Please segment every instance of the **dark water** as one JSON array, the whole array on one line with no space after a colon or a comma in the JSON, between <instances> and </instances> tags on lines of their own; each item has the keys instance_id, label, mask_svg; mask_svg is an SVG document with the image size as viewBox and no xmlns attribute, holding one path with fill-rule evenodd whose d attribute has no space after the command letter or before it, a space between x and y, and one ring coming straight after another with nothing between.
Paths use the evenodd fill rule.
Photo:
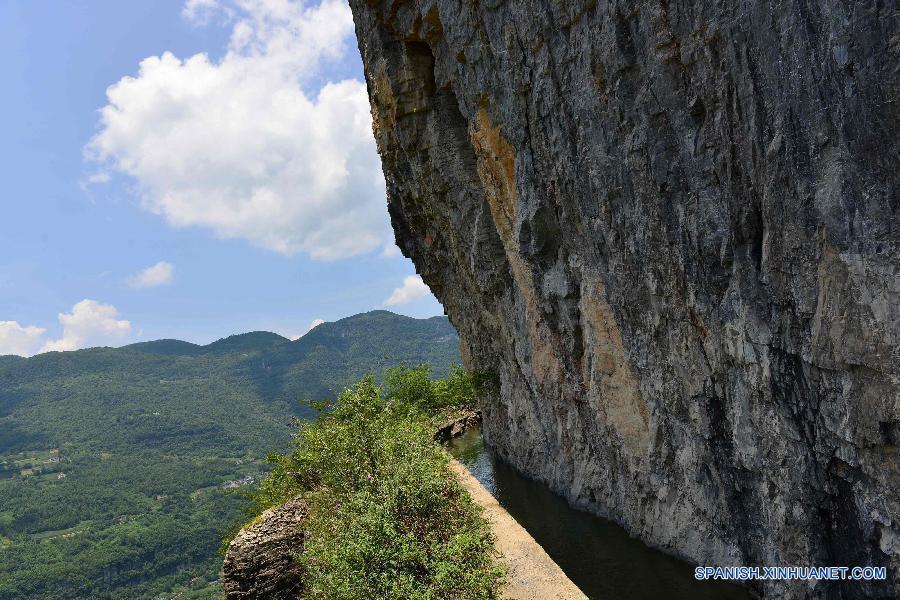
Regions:
<instances>
[{"instance_id":1,"label":"dark water","mask_svg":"<svg viewBox=\"0 0 900 600\"><path fill-rule=\"evenodd\" d=\"M503 507L526 529L582 591L592 600L659 600L663 599L718 600L750 600L747 590L721 582L696 581L693 576L693 566L648 547L630 536L619 526L609 521L572 508L563 498L555 494L544 484L525 478L498 459L484 446L480 431L472 430L451 442L451 451L494 496Z\"/></svg>"}]
</instances>

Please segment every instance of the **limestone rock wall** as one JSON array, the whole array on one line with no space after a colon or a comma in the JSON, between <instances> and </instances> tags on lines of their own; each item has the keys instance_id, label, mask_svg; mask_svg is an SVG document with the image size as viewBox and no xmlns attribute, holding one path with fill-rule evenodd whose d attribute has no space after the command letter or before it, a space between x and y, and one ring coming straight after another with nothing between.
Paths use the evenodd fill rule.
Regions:
<instances>
[{"instance_id":1,"label":"limestone rock wall","mask_svg":"<svg viewBox=\"0 0 900 600\"><path fill-rule=\"evenodd\" d=\"M773 583L758 587L770 597L894 597L900 594L900 265L898 79L900 36L896 4L882 1L710 0L611 1L595 0L351 0L388 188L389 208L398 243L443 304L457 328L468 364L498 373L499 395L484 400L484 435L506 460L584 507L617 520L649 543L703 564L887 566L888 583Z\"/></svg>"}]
</instances>

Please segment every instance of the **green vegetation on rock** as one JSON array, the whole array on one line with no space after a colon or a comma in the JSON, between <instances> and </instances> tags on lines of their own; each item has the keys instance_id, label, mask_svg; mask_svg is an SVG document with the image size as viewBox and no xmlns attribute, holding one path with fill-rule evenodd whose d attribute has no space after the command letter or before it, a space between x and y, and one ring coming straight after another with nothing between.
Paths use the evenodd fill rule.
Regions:
<instances>
[{"instance_id":1,"label":"green vegetation on rock","mask_svg":"<svg viewBox=\"0 0 900 600\"><path fill-rule=\"evenodd\" d=\"M302 398L335 398L340 391L369 373L381 377L387 365L430 363L440 375L460 360L456 333L445 317L419 320L376 311L321 325L295 342L265 331L233 336L204 347L169 339L116 348L102 348L39 355L31 358L0 356L0 599L117 598L173 598L218 598L221 537L243 518L241 492L268 472L267 452L289 450L292 417L309 418L316 412L296 401Z\"/></svg>"},{"instance_id":2,"label":"green vegetation on rock","mask_svg":"<svg viewBox=\"0 0 900 600\"><path fill-rule=\"evenodd\" d=\"M474 408L474 384L464 371L455 368L445 380L431 380L427 365L412 369L399 368L389 371L381 388L369 377L343 392L333 406L325 407L319 419L301 424L291 454L271 457L276 466L256 493L257 512L301 495L309 506L304 546L298 556L303 572L303 598L337 600L372 598L417 600L495 598L503 577L487 521L450 471L447 454L433 441L435 425L458 411Z\"/></svg>"}]
</instances>

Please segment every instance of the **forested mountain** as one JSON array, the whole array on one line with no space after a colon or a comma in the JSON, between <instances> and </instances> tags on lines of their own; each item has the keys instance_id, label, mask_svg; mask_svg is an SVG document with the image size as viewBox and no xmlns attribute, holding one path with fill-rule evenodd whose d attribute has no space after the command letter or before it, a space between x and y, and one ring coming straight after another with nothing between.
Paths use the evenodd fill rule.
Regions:
<instances>
[{"instance_id":1,"label":"forested mountain","mask_svg":"<svg viewBox=\"0 0 900 600\"><path fill-rule=\"evenodd\" d=\"M218 594L219 544L228 527L241 521L239 490L266 470L265 453L288 447L291 417L311 416L297 400L329 398L367 373L379 376L386 367L430 363L439 375L460 361L457 334L445 317L417 320L378 310L317 327L295 342L266 331L236 335L202 346L176 340L162 340L126 346L44 354L29 358L0 356L0 574L0 598L128 598L149 597L212 598Z\"/></svg>"}]
</instances>

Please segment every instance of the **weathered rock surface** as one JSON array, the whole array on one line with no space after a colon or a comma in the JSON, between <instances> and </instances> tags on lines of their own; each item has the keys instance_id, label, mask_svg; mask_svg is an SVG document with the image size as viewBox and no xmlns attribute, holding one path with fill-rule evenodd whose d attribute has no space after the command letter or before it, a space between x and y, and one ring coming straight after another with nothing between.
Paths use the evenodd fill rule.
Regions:
<instances>
[{"instance_id":1,"label":"weathered rock surface","mask_svg":"<svg viewBox=\"0 0 900 600\"><path fill-rule=\"evenodd\" d=\"M303 524L307 514L307 507L302 499L297 498L277 507L267 510L252 524L242 529L229 545L223 565L223 584L227 600L293 600L298 598L303 588L300 569L295 556L303 550L304 534Z\"/></svg>"},{"instance_id":2,"label":"weathered rock surface","mask_svg":"<svg viewBox=\"0 0 900 600\"><path fill-rule=\"evenodd\" d=\"M398 243L447 309L469 365L497 372L500 394L483 402L485 438L509 463L547 483L576 503L619 521L649 543L704 564L887 566L889 582L773 582L757 586L770 597L896 597L900 592L900 291L898 71L900 47L897 9L894 3L779 0L710 1L351 0Z\"/></svg>"},{"instance_id":3,"label":"weathered rock surface","mask_svg":"<svg viewBox=\"0 0 900 600\"><path fill-rule=\"evenodd\" d=\"M443 424L438 428L433 437L436 442L444 443L450 440L462 436L469 428L481 425L482 421L482 415L480 410L474 410L461 415Z\"/></svg>"}]
</instances>

